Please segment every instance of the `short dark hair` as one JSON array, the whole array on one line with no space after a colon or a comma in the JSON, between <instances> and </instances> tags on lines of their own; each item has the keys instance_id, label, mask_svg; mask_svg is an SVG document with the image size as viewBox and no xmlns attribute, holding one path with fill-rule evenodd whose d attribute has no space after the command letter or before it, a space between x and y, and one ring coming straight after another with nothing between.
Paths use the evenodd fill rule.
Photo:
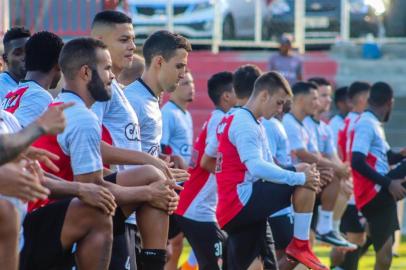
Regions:
<instances>
[{"instance_id":1,"label":"short dark hair","mask_svg":"<svg viewBox=\"0 0 406 270\"><path fill-rule=\"evenodd\" d=\"M255 81L253 93L254 96L258 95L261 91L266 90L271 94L273 94L281 89L289 96L293 96L292 91L288 82L280 73L274 71L270 71L270 72L265 73L258 77L256 81Z\"/></svg>"},{"instance_id":2,"label":"short dark hair","mask_svg":"<svg viewBox=\"0 0 406 270\"><path fill-rule=\"evenodd\" d=\"M316 84L318 86L331 86L331 83L326 79L322 77L313 77L309 79L308 78L308 82L310 82Z\"/></svg>"},{"instance_id":3,"label":"short dark hair","mask_svg":"<svg viewBox=\"0 0 406 270\"><path fill-rule=\"evenodd\" d=\"M72 40L65 44L61 52L59 59L59 63L62 71L64 75L67 79L73 79L78 71L82 66L87 65L92 68L96 68L95 66L98 60L96 50L99 49L107 49L107 46L102 42L98 40L91 38L78 38Z\"/></svg>"},{"instance_id":4,"label":"short dark hair","mask_svg":"<svg viewBox=\"0 0 406 270\"><path fill-rule=\"evenodd\" d=\"M46 31L38 32L31 36L25 45L25 66L27 71L40 71L46 73L50 71L54 67L58 64L59 55L63 46L63 42L61 38L55 34L51 32Z\"/></svg>"},{"instance_id":5,"label":"short dark hair","mask_svg":"<svg viewBox=\"0 0 406 270\"><path fill-rule=\"evenodd\" d=\"M228 92L232 91L233 75L231 72L223 71L225 72L220 72L215 74L210 77L207 84L208 90L208 94L210 98L215 105L219 105L220 99L224 92Z\"/></svg>"},{"instance_id":6,"label":"short dark hair","mask_svg":"<svg viewBox=\"0 0 406 270\"><path fill-rule=\"evenodd\" d=\"M392 99L394 94L392 88L388 83L384 82L377 82L373 84L371 88L369 97L368 102L370 105L379 107L384 105Z\"/></svg>"},{"instance_id":7,"label":"short dark hair","mask_svg":"<svg viewBox=\"0 0 406 270\"><path fill-rule=\"evenodd\" d=\"M352 100L352 99L360 94L365 93L370 91L371 87L371 85L367 82L359 81L355 81L349 86L348 91L348 98Z\"/></svg>"},{"instance_id":8,"label":"short dark hair","mask_svg":"<svg viewBox=\"0 0 406 270\"><path fill-rule=\"evenodd\" d=\"M164 61L169 61L175 54L177 49L184 49L189 53L192 49L190 42L185 38L181 35L164 30L159 31L155 32L148 37L145 42L143 46L143 55L145 59L146 67L150 66L153 57L160 55L166 60Z\"/></svg>"},{"instance_id":9,"label":"short dark hair","mask_svg":"<svg viewBox=\"0 0 406 270\"><path fill-rule=\"evenodd\" d=\"M128 16L125 14L121 12L112 10L106 10L100 12L96 14L92 22L91 28L93 29L96 25L107 25L120 24L124 24L128 23L132 24L132 19Z\"/></svg>"},{"instance_id":10,"label":"short dark hair","mask_svg":"<svg viewBox=\"0 0 406 270\"><path fill-rule=\"evenodd\" d=\"M292 90L294 96L301 95L308 95L313 90L317 90L317 85L313 84L315 83L307 82L298 82L293 85Z\"/></svg>"},{"instance_id":11,"label":"short dark hair","mask_svg":"<svg viewBox=\"0 0 406 270\"><path fill-rule=\"evenodd\" d=\"M12 27L14 28L10 28L5 34L3 39L3 43L4 45L10 41L16 39L30 37L31 35L31 34L29 30L23 27Z\"/></svg>"},{"instance_id":12,"label":"short dark hair","mask_svg":"<svg viewBox=\"0 0 406 270\"><path fill-rule=\"evenodd\" d=\"M262 71L261 72L260 68L255 65L250 64L246 64L241 66L235 70L234 74L233 83L235 92L237 97L241 99L250 97L254 89L254 84L257 78L261 75Z\"/></svg>"},{"instance_id":13,"label":"short dark hair","mask_svg":"<svg viewBox=\"0 0 406 270\"><path fill-rule=\"evenodd\" d=\"M348 86L344 86L344 87L337 88L334 93L334 97L333 97L335 105L336 104L338 104L340 102L345 102L347 99L348 90Z\"/></svg>"}]
</instances>

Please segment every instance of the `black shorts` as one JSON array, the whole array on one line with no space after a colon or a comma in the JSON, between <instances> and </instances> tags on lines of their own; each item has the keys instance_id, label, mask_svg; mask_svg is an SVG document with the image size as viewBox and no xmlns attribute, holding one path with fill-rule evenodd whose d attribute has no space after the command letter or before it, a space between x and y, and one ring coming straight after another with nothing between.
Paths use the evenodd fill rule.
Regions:
<instances>
[{"instance_id":1,"label":"black shorts","mask_svg":"<svg viewBox=\"0 0 406 270\"><path fill-rule=\"evenodd\" d=\"M361 213L356 207L355 205L348 205L342 217L340 227L340 231L343 233L364 233L366 228L366 220Z\"/></svg>"},{"instance_id":2,"label":"black shorts","mask_svg":"<svg viewBox=\"0 0 406 270\"><path fill-rule=\"evenodd\" d=\"M291 241L293 237L293 219L292 215L288 214L284 215L283 215L275 217L269 217L268 220L273 236L276 250L285 250Z\"/></svg>"},{"instance_id":3,"label":"black shorts","mask_svg":"<svg viewBox=\"0 0 406 270\"><path fill-rule=\"evenodd\" d=\"M117 207L116 210L115 214L113 218L113 235L121 235L125 233L125 222L127 218L120 207ZM105 177L104 178L105 181L110 182L114 184L116 184L117 171Z\"/></svg>"},{"instance_id":4,"label":"black shorts","mask_svg":"<svg viewBox=\"0 0 406 270\"><path fill-rule=\"evenodd\" d=\"M182 233L182 231L180 227L176 218L175 219L175 214L171 215L170 214L169 221L169 225L168 238L169 240L172 239L181 233Z\"/></svg>"},{"instance_id":5,"label":"black shorts","mask_svg":"<svg viewBox=\"0 0 406 270\"><path fill-rule=\"evenodd\" d=\"M369 229L369 235L376 251L380 250L384 244L389 238L394 236L395 231L399 229L399 223L397 213L397 203L387 189L382 188L375 197L360 210L367 220ZM403 179L406 175L406 161L402 161L399 165L389 172L386 176L392 179Z\"/></svg>"},{"instance_id":6,"label":"black shorts","mask_svg":"<svg viewBox=\"0 0 406 270\"><path fill-rule=\"evenodd\" d=\"M20 254L20 270L36 270L59 269L64 269L67 263L72 261L72 254L71 250L64 250L61 241L61 234L67 211L71 201L71 199L67 200L62 200L49 204L30 213L26 216L23 223L24 233L24 246Z\"/></svg>"},{"instance_id":7,"label":"black shorts","mask_svg":"<svg viewBox=\"0 0 406 270\"><path fill-rule=\"evenodd\" d=\"M291 205L291 197L295 188L287 185L261 181L257 181L253 186L251 197L241 211L228 223L224 226L224 230L228 233L229 238L227 248L228 266L232 269L247 269L254 259L262 255L267 248L266 233L268 224L267 221L268 217L277 211Z\"/></svg>"},{"instance_id":8,"label":"black shorts","mask_svg":"<svg viewBox=\"0 0 406 270\"><path fill-rule=\"evenodd\" d=\"M399 229L399 223L397 215L397 206L395 201L391 194L385 189L381 189L381 191L368 203L360 210L368 222L369 237L371 238L375 251L379 251L389 238L394 236L395 231Z\"/></svg>"},{"instance_id":9,"label":"black shorts","mask_svg":"<svg viewBox=\"0 0 406 270\"><path fill-rule=\"evenodd\" d=\"M201 222L193 220L177 215L173 215L174 218L190 244L198 261L199 269L204 270L212 270L221 269L223 246L226 239L226 235L219 227L217 223L213 222Z\"/></svg>"},{"instance_id":10,"label":"black shorts","mask_svg":"<svg viewBox=\"0 0 406 270\"><path fill-rule=\"evenodd\" d=\"M131 227L126 224L125 222L127 218L120 207L117 207L115 214L113 217L113 236L112 255L109 270L125 270L130 269L132 270L137 269L136 263L137 263L136 255L135 238L131 238L135 235ZM103 180L116 184L117 173L113 173L103 178L105 179Z\"/></svg>"}]
</instances>

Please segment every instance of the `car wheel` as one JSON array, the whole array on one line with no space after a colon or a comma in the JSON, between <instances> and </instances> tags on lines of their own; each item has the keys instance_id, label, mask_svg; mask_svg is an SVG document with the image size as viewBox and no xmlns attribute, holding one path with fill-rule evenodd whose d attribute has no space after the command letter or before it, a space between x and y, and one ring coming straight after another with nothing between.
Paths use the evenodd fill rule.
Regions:
<instances>
[{"instance_id":1,"label":"car wheel","mask_svg":"<svg viewBox=\"0 0 406 270\"><path fill-rule=\"evenodd\" d=\"M224 19L223 26L223 40L235 39L235 32L234 23L233 19L231 15L229 15Z\"/></svg>"}]
</instances>

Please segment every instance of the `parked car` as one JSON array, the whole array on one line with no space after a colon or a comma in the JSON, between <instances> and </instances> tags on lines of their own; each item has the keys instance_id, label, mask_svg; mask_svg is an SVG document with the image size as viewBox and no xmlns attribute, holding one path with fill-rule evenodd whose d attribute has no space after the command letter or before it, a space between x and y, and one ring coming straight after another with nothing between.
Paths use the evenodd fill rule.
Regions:
<instances>
[{"instance_id":1,"label":"parked car","mask_svg":"<svg viewBox=\"0 0 406 270\"><path fill-rule=\"evenodd\" d=\"M334 38L340 31L341 9L341 1L321 0L306 0L305 15L305 24L306 38ZM370 5L366 4L365 0L350 0L350 37L359 37L371 33L376 36L378 32L378 18ZM292 33L294 28L294 0L273 0L270 5L271 14L271 18L269 22L269 27L273 37L278 37L285 32Z\"/></svg>"},{"instance_id":2,"label":"parked car","mask_svg":"<svg viewBox=\"0 0 406 270\"><path fill-rule=\"evenodd\" d=\"M253 38L255 31L255 0L178 0L173 0L173 8L174 14L173 21L175 31L187 37L194 38L211 38L213 34L214 14L214 5L215 1L219 4L219 7L223 25L223 39L246 38ZM167 1L163 0L129 0L124 1L127 8L126 12L131 15L135 26L135 32L138 37L144 38L153 32L166 26L167 22L167 16L166 9ZM269 34L267 22L271 11L267 7L269 0L261 0L261 9L264 27L263 32L264 38L268 38Z\"/></svg>"}]
</instances>

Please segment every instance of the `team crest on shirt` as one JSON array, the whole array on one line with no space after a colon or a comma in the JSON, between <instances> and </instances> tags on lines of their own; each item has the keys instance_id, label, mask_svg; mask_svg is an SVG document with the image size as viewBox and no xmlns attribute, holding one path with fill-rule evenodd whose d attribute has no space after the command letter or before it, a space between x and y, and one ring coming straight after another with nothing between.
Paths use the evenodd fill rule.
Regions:
<instances>
[{"instance_id":1,"label":"team crest on shirt","mask_svg":"<svg viewBox=\"0 0 406 270\"><path fill-rule=\"evenodd\" d=\"M180 153L182 156L186 156L190 155L190 151L191 145L185 144L181 146L180 149Z\"/></svg>"},{"instance_id":2,"label":"team crest on shirt","mask_svg":"<svg viewBox=\"0 0 406 270\"><path fill-rule=\"evenodd\" d=\"M133 123L129 123L125 128L125 135L128 140L133 141L139 141L141 140L140 136L140 132L139 127L137 124Z\"/></svg>"},{"instance_id":3,"label":"team crest on shirt","mask_svg":"<svg viewBox=\"0 0 406 270\"><path fill-rule=\"evenodd\" d=\"M14 113L18 108L20 104L21 99L25 92L27 91L28 87L27 85L27 87L23 87L18 89L15 91L9 92L5 97L2 103L2 108L7 111L11 113Z\"/></svg>"}]
</instances>

